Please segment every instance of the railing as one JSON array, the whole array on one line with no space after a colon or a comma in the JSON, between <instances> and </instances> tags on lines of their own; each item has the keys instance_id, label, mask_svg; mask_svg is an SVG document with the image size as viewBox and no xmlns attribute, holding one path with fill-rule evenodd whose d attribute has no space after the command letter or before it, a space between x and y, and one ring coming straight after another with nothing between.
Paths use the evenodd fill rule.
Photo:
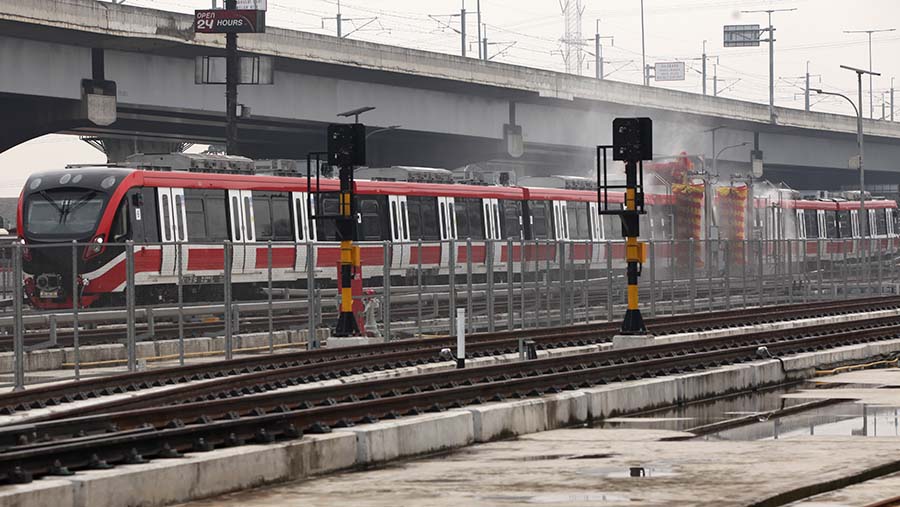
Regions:
<instances>
[{"instance_id":1,"label":"railing","mask_svg":"<svg viewBox=\"0 0 900 507\"><path fill-rule=\"evenodd\" d=\"M0 308L0 339L13 353L13 384L21 389L29 371L37 369L38 354L67 348L56 368L71 368L73 378L81 378L85 366L125 366L131 371L145 366L143 361L168 360L182 364L194 355L231 357L235 353L271 353L283 347L316 347L337 314L335 243L205 243L103 244L95 258L99 267L85 273L85 249L97 244L0 245L0 259L10 259L2 281L8 303ZM466 308L466 332L532 328L621 319L626 304L622 242L492 240L452 240L440 242L362 243L364 293L358 296L366 307L368 332L386 339L456 333L451 321L456 308ZM684 240L652 241L640 281L641 304L646 317L837 299L899 292L898 238L833 240ZM26 285L33 296L60 294L66 306L41 310L25 299ZM115 326L118 331L102 339L111 343L108 361L97 361L96 346L87 343ZM98 291L104 295L91 306L83 307ZM34 275L61 274L37 281ZM199 331L213 337L190 338ZM245 334L251 323L255 336Z\"/></svg>"}]
</instances>

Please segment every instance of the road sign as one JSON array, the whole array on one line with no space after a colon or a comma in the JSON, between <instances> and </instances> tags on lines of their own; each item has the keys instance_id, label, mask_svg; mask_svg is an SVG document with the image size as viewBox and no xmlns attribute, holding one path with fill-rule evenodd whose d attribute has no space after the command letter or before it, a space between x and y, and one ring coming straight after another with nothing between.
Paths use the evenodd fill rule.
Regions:
<instances>
[{"instance_id":1,"label":"road sign","mask_svg":"<svg viewBox=\"0 0 900 507\"><path fill-rule=\"evenodd\" d=\"M265 33L265 11L259 10L234 10L215 9L211 10L195 10L195 33L201 33Z\"/></svg>"},{"instance_id":2,"label":"road sign","mask_svg":"<svg viewBox=\"0 0 900 507\"><path fill-rule=\"evenodd\" d=\"M735 47L760 46L760 25L757 24L753 25L724 25L724 47Z\"/></svg>"},{"instance_id":3,"label":"road sign","mask_svg":"<svg viewBox=\"0 0 900 507\"><path fill-rule=\"evenodd\" d=\"M685 80L685 62L659 62L654 65L656 81L681 81Z\"/></svg>"},{"instance_id":4,"label":"road sign","mask_svg":"<svg viewBox=\"0 0 900 507\"><path fill-rule=\"evenodd\" d=\"M258 56L242 56L239 61L238 84L243 85L269 85L274 84L274 67L273 58L269 56ZM226 84L226 73L227 63L225 57L209 56L197 56L195 62L195 84Z\"/></svg>"}]
</instances>

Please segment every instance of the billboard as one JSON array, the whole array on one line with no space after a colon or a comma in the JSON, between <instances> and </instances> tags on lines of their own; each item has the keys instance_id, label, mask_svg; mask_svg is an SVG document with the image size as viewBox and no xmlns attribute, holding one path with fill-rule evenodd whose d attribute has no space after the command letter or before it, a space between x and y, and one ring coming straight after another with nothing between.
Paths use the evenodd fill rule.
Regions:
<instances>
[{"instance_id":1,"label":"billboard","mask_svg":"<svg viewBox=\"0 0 900 507\"><path fill-rule=\"evenodd\" d=\"M259 10L235 10L211 9L195 11L195 33L219 34L224 33L265 33L265 11Z\"/></svg>"},{"instance_id":2,"label":"billboard","mask_svg":"<svg viewBox=\"0 0 900 507\"><path fill-rule=\"evenodd\" d=\"M756 24L754 25L724 25L724 47L735 47L760 46L760 25Z\"/></svg>"},{"instance_id":3,"label":"billboard","mask_svg":"<svg viewBox=\"0 0 900 507\"><path fill-rule=\"evenodd\" d=\"M260 10L264 11L267 10L267 0L237 0L236 2L238 10Z\"/></svg>"},{"instance_id":4,"label":"billboard","mask_svg":"<svg viewBox=\"0 0 900 507\"><path fill-rule=\"evenodd\" d=\"M685 80L685 62L659 62L654 65L656 81L681 81Z\"/></svg>"}]
</instances>

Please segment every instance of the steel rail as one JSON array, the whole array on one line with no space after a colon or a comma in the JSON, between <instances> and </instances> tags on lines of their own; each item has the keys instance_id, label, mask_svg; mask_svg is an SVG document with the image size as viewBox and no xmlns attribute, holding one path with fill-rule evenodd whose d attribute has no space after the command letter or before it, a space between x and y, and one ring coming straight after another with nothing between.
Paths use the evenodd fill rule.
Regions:
<instances>
[{"instance_id":1,"label":"steel rail","mask_svg":"<svg viewBox=\"0 0 900 507\"><path fill-rule=\"evenodd\" d=\"M329 363L357 358L359 362L334 364L333 377L399 366L438 362L437 350L451 345L453 338L439 337L340 348L251 356L224 361L121 374L41 386L22 391L0 394L0 413L9 414L19 411L171 384L221 377L243 375L265 370L284 369L315 363ZM900 307L900 297L870 299L854 303L840 302L827 305L807 304L763 309L726 311L694 316L662 317L648 321L651 332L665 334L679 331L688 332L740 324L772 322L800 317L818 317L869 309L886 309ZM516 351L520 337L534 340L540 349L608 342L619 329L616 323L602 323L561 328L535 329L476 334L468 337L472 354L484 355Z\"/></svg>"},{"instance_id":2,"label":"steel rail","mask_svg":"<svg viewBox=\"0 0 900 507\"><path fill-rule=\"evenodd\" d=\"M148 458L177 456L182 452L210 450L218 446L238 445L247 441L270 442L277 438L297 438L305 432L321 432L336 427L418 413L513 397L534 396L625 380L643 378L755 360L758 343L764 343L775 354L784 355L855 343L900 337L900 325L861 330L847 330L826 334L810 331L792 339L745 343L724 343L669 344L606 353L606 360L599 359L574 366L556 367L553 359L458 371L453 377L429 375L401 379L408 383L404 392L394 390L381 394L371 391L371 385L350 384L357 391L343 403L327 400L314 407L306 400L294 406L281 405L270 411L259 408L253 397L156 409L168 412L168 416L156 419L152 415L154 409L105 415L108 434L87 435L55 442L28 442L0 453L0 481L25 482L36 476L62 474L84 468L97 468L120 463L140 462ZM238 402L245 407L257 405L243 414L223 408ZM423 389L415 383L439 378L443 380ZM132 428L120 428L131 417ZM88 419L69 421L87 425ZM197 418L187 424L186 415ZM160 426L148 428L149 421ZM34 428L34 433L40 435L41 428ZM757 339L763 339L763 333L756 333ZM634 360L624 361L626 353ZM225 416L217 420L209 415ZM219 411L209 408L218 405Z\"/></svg>"}]
</instances>

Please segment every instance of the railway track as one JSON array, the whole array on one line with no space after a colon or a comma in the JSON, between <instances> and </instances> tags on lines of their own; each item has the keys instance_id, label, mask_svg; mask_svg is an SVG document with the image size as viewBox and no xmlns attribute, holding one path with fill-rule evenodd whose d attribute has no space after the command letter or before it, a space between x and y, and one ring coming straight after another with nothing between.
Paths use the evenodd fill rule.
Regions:
<instances>
[{"instance_id":1,"label":"railway track","mask_svg":"<svg viewBox=\"0 0 900 507\"><path fill-rule=\"evenodd\" d=\"M279 438L299 438L305 433L325 432L337 427L509 398L537 396L613 382L690 371L758 359L757 348L763 344L776 356L873 341L900 338L900 317L894 316L837 325L817 325L804 328L749 333L734 336L529 361L300 390L287 390L247 396L236 386L229 386L234 392L215 392L205 385L187 386L182 399L152 400L146 408L132 406L125 410L4 428L0 432L0 481L27 482L36 476L68 474L75 470L107 467L118 463L131 463L252 442L267 443Z\"/></svg>"},{"instance_id":2,"label":"railway track","mask_svg":"<svg viewBox=\"0 0 900 507\"><path fill-rule=\"evenodd\" d=\"M379 344L242 357L226 361L157 369L41 386L0 395L0 414L7 414L88 399L168 385L183 384L196 380L225 379L230 382L237 378L263 374L267 371L289 371L293 368L307 368L305 375L295 375L303 382L333 378L383 369L438 362L440 349L455 344L455 337L439 337L430 339L403 340ZM661 317L647 321L649 331L658 335L706 330L718 328L868 311L900 308L900 297L883 297L825 304L803 304L773 308L716 312L698 316ZM470 357L517 352L521 338L533 340L538 350L609 342L619 329L619 323L597 323L558 328L519 330L467 335L467 350ZM254 389L270 390L277 388L277 383L267 388L263 386Z\"/></svg>"}]
</instances>

